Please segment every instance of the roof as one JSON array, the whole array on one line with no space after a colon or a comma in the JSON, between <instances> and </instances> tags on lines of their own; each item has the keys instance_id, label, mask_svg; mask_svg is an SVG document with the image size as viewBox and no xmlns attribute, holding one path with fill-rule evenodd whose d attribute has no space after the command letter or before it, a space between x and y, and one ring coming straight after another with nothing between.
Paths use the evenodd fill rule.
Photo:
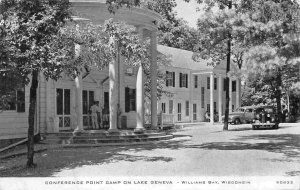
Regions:
<instances>
[{"instance_id":1,"label":"roof","mask_svg":"<svg viewBox=\"0 0 300 190\"><path fill-rule=\"evenodd\" d=\"M185 50L179 49L161 45L158 45L157 48L158 52L159 52L167 56L171 56L171 63L170 63L173 67L182 68L193 70L210 70L210 72L213 68L212 66L208 66L206 61L204 60L200 61L202 62L197 62L192 59L193 52Z\"/></svg>"}]
</instances>

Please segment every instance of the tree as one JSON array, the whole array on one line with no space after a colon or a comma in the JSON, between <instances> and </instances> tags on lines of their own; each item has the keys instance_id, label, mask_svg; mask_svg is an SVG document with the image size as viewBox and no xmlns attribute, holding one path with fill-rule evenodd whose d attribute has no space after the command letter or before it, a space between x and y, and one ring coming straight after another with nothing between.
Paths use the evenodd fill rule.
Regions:
<instances>
[{"instance_id":1,"label":"tree","mask_svg":"<svg viewBox=\"0 0 300 190\"><path fill-rule=\"evenodd\" d=\"M224 125L223 129L228 130L229 101L229 75L232 56L232 39L234 39L233 32L232 21L235 15L235 10L232 10L232 1L219 1L206 1L205 13L203 17L198 19L198 23L197 24L198 28L199 36L198 42L194 48L194 52L195 52L193 56L194 60L198 61L202 59L206 59L209 60L208 64L215 65L226 59L227 61L226 66L225 91L226 95L225 112ZM210 9L215 5L219 5L219 9L216 11ZM203 3L201 0L199 3Z\"/></svg>"},{"instance_id":2,"label":"tree","mask_svg":"<svg viewBox=\"0 0 300 190\"><path fill-rule=\"evenodd\" d=\"M17 73L18 77L25 78L25 83L31 81L30 94L30 100L28 122L28 144L27 167L34 167L33 159L34 149L34 118L36 103L36 90L38 86L38 76L41 71L47 78L52 78L57 79L64 66L66 65L65 58L73 56L69 47L62 43L58 43L60 38L60 28L70 16L69 5L68 1L57 1L49 0L45 1L25 0L14 1L4 0L1 4L2 17L1 22L1 46L7 48L1 50L1 64L1 68L5 68L6 71Z\"/></svg>"},{"instance_id":3,"label":"tree","mask_svg":"<svg viewBox=\"0 0 300 190\"><path fill-rule=\"evenodd\" d=\"M187 22L182 19L177 17L177 13L173 10L177 5L175 0L148 0L141 3L142 7L152 10L160 14L163 18L162 22L158 25L158 44L165 45L171 47L183 49L187 50L192 51L197 39L197 31L189 26L188 26Z\"/></svg>"},{"instance_id":4,"label":"tree","mask_svg":"<svg viewBox=\"0 0 300 190\"><path fill-rule=\"evenodd\" d=\"M257 1L249 12L247 17L244 18L244 24L248 29L248 35L251 40L251 47L247 54L246 60L247 64L247 70L249 75L256 76L264 79L263 82L268 90L269 89L271 97L273 96L276 100L276 105L278 114L282 119L281 112L281 102L283 93L289 94L289 89L297 80L297 75L295 72L297 62L299 65L299 46L300 48L299 38L300 24L299 26L300 16L299 5L291 0L277 1L269 1Z\"/></svg>"}]
</instances>

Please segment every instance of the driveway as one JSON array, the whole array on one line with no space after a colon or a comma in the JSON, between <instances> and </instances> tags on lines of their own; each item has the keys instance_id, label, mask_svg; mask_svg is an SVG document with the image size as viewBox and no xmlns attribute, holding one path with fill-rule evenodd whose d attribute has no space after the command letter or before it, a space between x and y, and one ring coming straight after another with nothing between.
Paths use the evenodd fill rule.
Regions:
<instances>
[{"instance_id":1,"label":"driveway","mask_svg":"<svg viewBox=\"0 0 300 190\"><path fill-rule=\"evenodd\" d=\"M252 130L250 125L229 126L229 131L223 131L220 124L212 125L205 123L197 125L189 126L175 133L175 138L170 141L147 145L130 147L115 149L109 149L103 152L101 148L95 149L95 154L109 154L106 158L94 163L87 164L70 168L62 168L53 174L53 176L153 176L255 176L300 176L300 126L284 124L277 130ZM114 150L112 154L111 150Z\"/></svg>"}]
</instances>

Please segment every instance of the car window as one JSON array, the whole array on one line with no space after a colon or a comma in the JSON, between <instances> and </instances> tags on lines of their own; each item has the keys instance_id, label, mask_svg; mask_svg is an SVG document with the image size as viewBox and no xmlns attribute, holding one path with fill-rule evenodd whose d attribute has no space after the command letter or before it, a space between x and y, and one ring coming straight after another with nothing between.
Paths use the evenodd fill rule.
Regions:
<instances>
[{"instance_id":1,"label":"car window","mask_svg":"<svg viewBox=\"0 0 300 190\"><path fill-rule=\"evenodd\" d=\"M247 109L246 112L248 113L252 113L253 111L253 109Z\"/></svg>"}]
</instances>

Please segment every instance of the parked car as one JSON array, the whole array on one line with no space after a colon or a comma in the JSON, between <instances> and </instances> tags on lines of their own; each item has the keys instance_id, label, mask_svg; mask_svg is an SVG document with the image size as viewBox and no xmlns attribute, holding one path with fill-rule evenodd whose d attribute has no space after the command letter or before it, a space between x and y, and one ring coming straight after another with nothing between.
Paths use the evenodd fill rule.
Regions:
<instances>
[{"instance_id":1,"label":"parked car","mask_svg":"<svg viewBox=\"0 0 300 190\"><path fill-rule=\"evenodd\" d=\"M237 110L229 114L228 122L232 124L250 123L253 121L254 117L254 111L256 107L257 106L244 106L246 107L242 107L235 109ZM222 116L222 120L224 123L224 120L225 116Z\"/></svg>"},{"instance_id":2,"label":"parked car","mask_svg":"<svg viewBox=\"0 0 300 190\"><path fill-rule=\"evenodd\" d=\"M252 126L253 130L261 128L269 128L278 129L279 124L279 120L274 107L270 106L262 106L255 109L255 116L253 120Z\"/></svg>"}]
</instances>

